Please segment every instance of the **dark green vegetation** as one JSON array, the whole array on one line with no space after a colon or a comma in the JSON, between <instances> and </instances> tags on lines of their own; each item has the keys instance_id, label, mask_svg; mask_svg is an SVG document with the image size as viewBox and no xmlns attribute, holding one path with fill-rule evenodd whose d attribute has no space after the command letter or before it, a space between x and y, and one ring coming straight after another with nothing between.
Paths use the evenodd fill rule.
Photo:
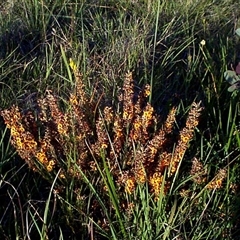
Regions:
<instances>
[{"instance_id":1,"label":"dark green vegetation","mask_svg":"<svg viewBox=\"0 0 240 240\"><path fill-rule=\"evenodd\" d=\"M224 80L224 72L236 67L240 61L240 40L235 31L240 25L238 21L240 13L239 2L228 0L189 0L181 1L167 0L163 1L145 0L97 1L91 0L81 1L59 0L53 1L15 0L0 4L0 80L1 110L8 108L14 104L27 108L33 107L30 96L41 98L48 89L61 98L63 107L65 101L74 87L75 79L69 65L69 58L73 58L82 74L86 89L86 94L95 98L100 110L110 103L117 106L119 89L123 84L124 76L128 71L132 71L136 85L141 87L145 84L151 84L151 93L149 100L159 116L159 121L164 121L172 107L177 107L176 125L173 131L177 131L184 126L191 103L201 101L204 108L198 126L178 169L171 180L168 192L160 196L156 202L146 183L138 186L133 194L126 194L125 203L119 201L117 186L112 179L110 170L99 171L99 177L92 179L83 178L85 184L76 193L75 180L66 183L61 190L57 188L57 180L53 177L52 182L38 173L31 171L10 144L10 134L1 117L0 154L0 178L0 239L7 239L215 239L240 239L240 214L239 179L240 173L239 92L228 93L229 84ZM105 181L109 194L109 199L98 186L99 181ZM107 162L103 156L103 163Z\"/></svg>"}]
</instances>

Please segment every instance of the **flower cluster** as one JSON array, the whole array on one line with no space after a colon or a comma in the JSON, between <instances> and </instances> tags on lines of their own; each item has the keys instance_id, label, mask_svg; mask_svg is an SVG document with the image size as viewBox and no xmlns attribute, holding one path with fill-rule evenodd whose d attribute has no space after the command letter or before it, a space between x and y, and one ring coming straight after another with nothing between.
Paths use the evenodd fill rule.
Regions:
<instances>
[{"instance_id":1,"label":"flower cluster","mask_svg":"<svg viewBox=\"0 0 240 240\"><path fill-rule=\"evenodd\" d=\"M204 170L204 167L202 163L195 157L192 160L192 165L191 169L190 174L193 178L193 181L198 184L201 184L206 182L207 169L205 168Z\"/></svg>"},{"instance_id":2,"label":"flower cluster","mask_svg":"<svg viewBox=\"0 0 240 240\"><path fill-rule=\"evenodd\" d=\"M208 183L207 186L208 189L218 189L222 187L223 183L223 182L226 178L227 177L227 173L226 169L220 169L216 175L213 179L213 180Z\"/></svg>"},{"instance_id":3,"label":"flower cluster","mask_svg":"<svg viewBox=\"0 0 240 240\"><path fill-rule=\"evenodd\" d=\"M158 117L151 105L147 100L150 93L150 86L146 85L140 90L135 88L132 73L127 73L121 91L118 96L119 106L105 106L101 111L98 104L93 101L94 97L89 97L86 93L82 78L76 66L70 63L76 80L76 87L69 97L66 110L61 109L59 98L49 90L45 97L37 99L37 111L21 111L17 106L13 106L9 109L1 112L7 126L11 131L12 142L21 158L27 162L30 168L42 172L41 165L48 173L61 169L61 178L68 176L81 179L81 175L78 170L79 169L86 174L98 174L99 168L103 167L101 160L103 156L106 161L114 179L119 186L124 188L127 193L131 194L138 184L149 184L151 190L155 195L157 199L161 191L166 192L169 187L169 181L164 180L164 172L168 171L168 179L176 172L192 138L199 119L202 108L199 103L193 103L186 121L186 126L180 132L177 141L173 141L173 131L177 109L173 107L170 111L165 122L161 125L157 122ZM70 155L74 161L68 161Z\"/></svg>"},{"instance_id":4,"label":"flower cluster","mask_svg":"<svg viewBox=\"0 0 240 240\"><path fill-rule=\"evenodd\" d=\"M17 106L13 106L8 110L4 110L0 113L3 117L7 126L11 131L11 141L21 158L22 158L28 163L29 167L35 170L39 167L33 159L37 159L38 162L43 165L48 172L52 171L56 162L56 159L53 153L54 150L50 142L51 140L48 134L45 135L43 139L39 139L37 133L38 135L37 125L34 118L32 114L28 112L23 116ZM26 120L28 124L23 124ZM28 130L27 126L32 128L29 129Z\"/></svg>"}]
</instances>

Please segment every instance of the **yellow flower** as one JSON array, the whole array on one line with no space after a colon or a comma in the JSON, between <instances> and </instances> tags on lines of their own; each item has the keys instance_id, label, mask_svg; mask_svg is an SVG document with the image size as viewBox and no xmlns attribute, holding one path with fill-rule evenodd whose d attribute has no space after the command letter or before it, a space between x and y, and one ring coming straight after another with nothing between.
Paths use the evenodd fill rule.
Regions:
<instances>
[{"instance_id":1,"label":"yellow flower","mask_svg":"<svg viewBox=\"0 0 240 240\"><path fill-rule=\"evenodd\" d=\"M154 192L155 196L158 196L161 191L162 182L163 180L163 176L161 175L162 174L157 172L155 173L151 176L150 175L149 182L149 183L153 192Z\"/></svg>"},{"instance_id":2,"label":"yellow flower","mask_svg":"<svg viewBox=\"0 0 240 240\"><path fill-rule=\"evenodd\" d=\"M48 164L48 160L45 153L41 151L40 151L36 153L36 158L43 164Z\"/></svg>"},{"instance_id":3,"label":"yellow flower","mask_svg":"<svg viewBox=\"0 0 240 240\"><path fill-rule=\"evenodd\" d=\"M75 72L77 71L77 66L75 62L74 62L72 58L70 58L69 61L69 65L71 69Z\"/></svg>"},{"instance_id":4,"label":"yellow flower","mask_svg":"<svg viewBox=\"0 0 240 240\"><path fill-rule=\"evenodd\" d=\"M125 186L125 191L129 194L130 194L134 191L135 187L135 180L132 176L132 178L127 179Z\"/></svg>"},{"instance_id":5,"label":"yellow flower","mask_svg":"<svg viewBox=\"0 0 240 240\"><path fill-rule=\"evenodd\" d=\"M151 93L151 89L150 85L147 84L145 87L144 92L144 97L148 97Z\"/></svg>"},{"instance_id":6,"label":"yellow flower","mask_svg":"<svg viewBox=\"0 0 240 240\"><path fill-rule=\"evenodd\" d=\"M71 95L70 100L69 98L69 102L73 105L78 105L78 100L76 96L75 95Z\"/></svg>"},{"instance_id":7,"label":"yellow flower","mask_svg":"<svg viewBox=\"0 0 240 240\"><path fill-rule=\"evenodd\" d=\"M141 124L140 123L136 121L136 122L133 123L134 127L135 130L139 130L141 126Z\"/></svg>"},{"instance_id":8,"label":"yellow flower","mask_svg":"<svg viewBox=\"0 0 240 240\"><path fill-rule=\"evenodd\" d=\"M50 172L52 171L55 164L55 161L54 160L50 160L48 163L48 165L46 167L47 171Z\"/></svg>"},{"instance_id":9,"label":"yellow flower","mask_svg":"<svg viewBox=\"0 0 240 240\"><path fill-rule=\"evenodd\" d=\"M108 145L106 143L102 143L101 148L103 149L107 149Z\"/></svg>"},{"instance_id":10,"label":"yellow flower","mask_svg":"<svg viewBox=\"0 0 240 240\"><path fill-rule=\"evenodd\" d=\"M146 174L144 167L140 167L136 172L135 175L136 173L136 179L138 183L143 184L147 181L147 177Z\"/></svg>"},{"instance_id":11,"label":"yellow flower","mask_svg":"<svg viewBox=\"0 0 240 240\"><path fill-rule=\"evenodd\" d=\"M199 43L203 46L206 45L206 41L204 39Z\"/></svg>"},{"instance_id":12,"label":"yellow flower","mask_svg":"<svg viewBox=\"0 0 240 240\"><path fill-rule=\"evenodd\" d=\"M23 148L23 143L21 138L20 137L16 137L15 142L18 148L21 149Z\"/></svg>"}]
</instances>

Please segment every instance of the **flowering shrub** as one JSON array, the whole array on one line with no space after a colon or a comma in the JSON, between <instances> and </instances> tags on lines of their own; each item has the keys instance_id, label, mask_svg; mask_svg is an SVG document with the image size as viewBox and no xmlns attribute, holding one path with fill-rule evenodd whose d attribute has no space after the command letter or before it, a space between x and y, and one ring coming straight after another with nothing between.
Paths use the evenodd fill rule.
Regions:
<instances>
[{"instance_id":1,"label":"flowering shrub","mask_svg":"<svg viewBox=\"0 0 240 240\"><path fill-rule=\"evenodd\" d=\"M186 122L186 126L181 130L173 152L174 141L172 131L175 120L176 108L171 109L165 122L160 128L157 122L157 117L152 106L146 100L150 93L150 86L146 85L139 93L134 92L132 73L126 74L122 90L118 97L119 103L118 109L114 106L106 106L97 115L94 110L96 106L86 94L81 75L76 67L72 66L76 81L76 87L70 95L68 102L68 108L65 112L60 109L58 98L49 90L46 97L37 100L37 107L33 110L22 110L17 106L13 106L9 109L0 112L11 132L11 140L20 157L26 161L30 168L44 176L52 179L57 171L60 171L59 179L74 178L81 180L79 169L89 177L98 173L99 167L103 169L101 158L106 159L111 173L119 187L123 187L128 194L132 193L138 184L148 183L152 192L158 197L162 184L164 171L167 169L169 178L175 173L188 147L189 142L193 136L195 127L197 126L202 108L199 103L193 103ZM72 156L73 161L68 160L70 155ZM167 183L163 191L168 189Z\"/></svg>"}]
</instances>

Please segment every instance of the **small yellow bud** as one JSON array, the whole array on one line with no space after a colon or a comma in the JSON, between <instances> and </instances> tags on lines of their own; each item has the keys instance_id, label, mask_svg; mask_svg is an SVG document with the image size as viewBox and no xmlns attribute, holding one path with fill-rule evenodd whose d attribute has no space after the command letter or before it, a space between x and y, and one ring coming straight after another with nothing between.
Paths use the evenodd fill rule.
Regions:
<instances>
[{"instance_id":1,"label":"small yellow bud","mask_svg":"<svg viewBox=\"0 0 240 240\"><path fill-rule=\"evenodd\" d=\"M70 67L74 72L77 71L77 66L75 62L74 62L72 58L70 58L69 61L69 65Z\"/></svg>"},{"instance_id":2,"label":"small yellow bud","mask_svg":"<svg viewBox=\"0 0 240 240\"><path fill-rule=\"evenodd\" d=\"M206 45L206 41L204 39L199 43L203 46Z\"/></svg>"}]
</instances>

